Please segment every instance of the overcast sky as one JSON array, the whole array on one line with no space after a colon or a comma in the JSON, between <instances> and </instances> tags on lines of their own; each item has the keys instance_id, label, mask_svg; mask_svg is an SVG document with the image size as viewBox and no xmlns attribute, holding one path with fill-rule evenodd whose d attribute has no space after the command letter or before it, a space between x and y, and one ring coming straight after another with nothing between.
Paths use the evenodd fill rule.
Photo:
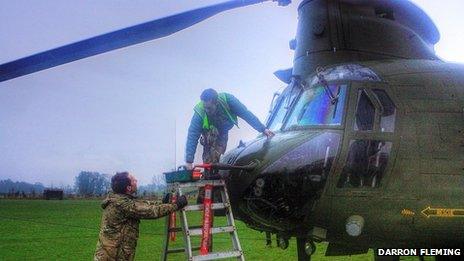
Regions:
<instances>
[{"instance_id":1,"label":"overcast sky","mask_svg":"<svg viewBox=\"0 0 464 261\"><path fill-rule=\"evenodd\" d=\"M292 67L293 52L288 49L288 41L295 37L298 0L291 5L283 8L273 3L266 3L222 13L190 28L168 37L96 56L5 82L0 83L0 179L10 178L15 181L39 182L56 186L73 184L75 176L82 170L96 171L109 174L125 170L133 171L143 185L149 183L154 175L173 168L177 157L177 164L183 164L186 134L193 106L197 103L202 90L211 87L234 94L264 122L272 94L284 85L272 75L275 70ZM187 10L223 1L196 1L178 0L174 1L54 0L2 1L0 31L0 64L5 62L104 33ZM436 1L432 0L415 0L416 4L423 8L433 19L441 33L441 41L436 47L437 54L445 60L464 63L464 19L461 12L464 8L464 1L458 0ZM235 147L240 139L249 140L257 134L242 121L240 128L232 130L228 148Z\"/></svg>"}]
</instances>

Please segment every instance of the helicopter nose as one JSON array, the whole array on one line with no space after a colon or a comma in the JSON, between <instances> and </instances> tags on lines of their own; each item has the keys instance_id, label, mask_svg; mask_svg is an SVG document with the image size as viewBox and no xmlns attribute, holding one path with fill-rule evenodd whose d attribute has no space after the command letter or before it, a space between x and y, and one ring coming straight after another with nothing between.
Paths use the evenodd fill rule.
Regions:
<instances>
[{"instance_id":1,"label":"helicopter nose","mask_svg":"<svg viewBox=\"0 0 464 261\"><path fill-rule=\"evenodd\" d=\"M266 141L259 140L246 148L237 155L235 161L238 165L243 165L256 160L259 166L251 173L235 172L230 173L229 189L240 212L239 216L246 216L246 219L253 220L257 223L267 226L277 226L281 228L288 226L295 229L310 213L313 206L319 198L326 183L327 177L340 144L341 134L333 132L313 132L302 135L296 134L277 137L277 142L266 144Z\"/></svg>"}]
</instances>

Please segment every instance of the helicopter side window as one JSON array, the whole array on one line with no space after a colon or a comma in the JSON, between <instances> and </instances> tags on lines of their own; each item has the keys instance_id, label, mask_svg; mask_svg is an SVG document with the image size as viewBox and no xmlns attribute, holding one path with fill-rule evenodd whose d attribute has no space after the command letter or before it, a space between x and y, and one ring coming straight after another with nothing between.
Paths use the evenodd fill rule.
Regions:
<instances>
[{"instance_id":1,"label":"helicopter side window","mask_svg":"<svg viewBox=\"0 0 464 261\"><path fill-rule=\"evenodd\" d=\"M358 92L358 96L356 112L354 126L354 130L359 131L374 131L374 124L376 117L376 112L379 120L380 118L380 132L394 132L396 113L396 108L392 100L384 90L378 89L369 90L365 89L359 89ZM377 112L376 107L373 102L375 101L377 105Z\"/></svg>"},{"instance_id":2,"label":"helicopter side window","mask_svg":"<svg viewBox=\"0 0 464 261\"><path fill-rule=\"evenodd\" d=\"M358 90L358 97L356 113L356 118L355 123L354 130L359 131L372 131L374 127L375 112L375 108L373 104L369 98L365 90Z\"/></svg>"},{"instance_id":3,"label":"helicopter side window","mask_svg":"<svg viewBox=\"0 0 464 261\"><path fill-rule=\"evenodd\" d=\"M383 178L388 161L392 145L391 142L376 140L352 140L350 143L350 147L346 162L336 187L342 188L379 187Z\"/></svg>"},{"instance_id":4,"label":"helicopter side window","mask_svg":"<svg viewBox=\"0 0 464 261\"><path fill-rule=\"evenodd\" d=\"M331 125L341 125L346 95L346 85L338 85L332 84L326 87L317 85L313 88L308 89L303 92L290 116L287 124L287 128L290 128L298 126L308 126Z\"/></svg>"},{"instance_id":5,"label":"helicopter side window","mask_svg":"<svg viewBox=\"0 0 464 261\"><path fill-rule=\"evenodd\" d=\"M300 89L289 86L284 91L281 95L277 98L276 105L273 109L273 113L269 117L269 121L267 125L270 130L275 131L280 130L283 124L284 118L296 97L298 96Z\"/></svg>"},{"instance_id":6,"label":"helicopter side window","mask_svg":"<svg viewBox=\"0 0 464 261\"><path fill-rule=\"evenodd\" d=\"M381 132L394 132L395 124L396 112L396 108L394 104L388 95L384 90L378 89L374 89L373 91L379 100L382 107L382 111L380 114L380 126Z\"/></svg>"}]
</instances>

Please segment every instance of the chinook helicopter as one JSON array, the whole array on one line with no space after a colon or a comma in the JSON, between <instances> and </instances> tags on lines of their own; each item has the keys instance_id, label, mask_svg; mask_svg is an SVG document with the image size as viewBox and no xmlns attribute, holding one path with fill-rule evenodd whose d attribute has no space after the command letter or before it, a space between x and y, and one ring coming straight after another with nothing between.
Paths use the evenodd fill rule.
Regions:
<instances>
[{"instance_id":1,"label":"chinook helicopter","mask_svg":"<svg viewBox=\"0 0 464 261\"><path fill-rule=\"evenodd\" d=\"M409 1L365 0L302 0L298 8L299 19L296 39L289 44L295 51L293 68L276 72L276 76L289 85L273 100L267 126L277 134L271 139L260 137L240 145L223 156L220 162L235 165L255 165L252 171L225 170L221 171L227 183L235 216L253 229L277 234L281 247L286 248L291 237L297 237L298 260L309 260L315 249L314 242L329 241L326 256L364 254L371 248L395 247L414 248L449 248L462 246L464 242L464 192L464 66L443 62L436 56L433 47L439 40L439 32L429 17L419 8ZM94 55L169 35L226 10L262 2L245 0L228 2L194 10L123 29L0 65L0 82ZM277 1L282 6L290 1Z\"/></svg>"},{"instance_id":2,"label":"chinook helicopter","mask_svg":"<svg viewBox=\"0 0 464 261\"><path fill-rule=\"evenodd\" d=\"M428 247L445 248L462 246L464 242L464 211L463 207L464 173L464 66L442 62L434 53L433 46L439 41L439 33L432 21L422 10L408 1L306 0L299 5L299 22L296 40L291 44L295 49L294 68L277 73L289 86L276 99L267 123L268 127L277 133L273 139L258 138L231 151L221 159L227 164L244 165L254 162L259 166L250 174L231 171L228 175L234 214L255 229L277 233L286 246L288 237L296 237L300 261L315 250L312 241L329 241L326 255L349 255L367 252L369 248L395 247L412 248Z\"/></svg>"}]
</instances>

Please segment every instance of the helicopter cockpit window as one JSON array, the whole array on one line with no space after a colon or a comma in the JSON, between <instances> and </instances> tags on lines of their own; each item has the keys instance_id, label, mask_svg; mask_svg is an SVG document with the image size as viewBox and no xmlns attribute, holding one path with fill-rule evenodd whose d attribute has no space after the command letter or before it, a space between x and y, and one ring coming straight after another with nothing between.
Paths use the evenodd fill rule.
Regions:
<instances>
[{"instance_id":1,"label":"helicopter cockpit window","mask_svg":"<svg viewBox=\"0 0 464 261\"><path fill-rule=\"evenodd\" d=\"M375 72L368 68L357 64L345 64L347 65L342 65L325 69L319 72L319 77L314 77L310 85L314 85L318 83L321 76L327 81L343 80L350 81L381 81L381 79Z\"/></svg>"},{"instance_id":2,"label":"helicopter cockpit window","mask_svg":"<svg viewBox=\"0 0 464 261\"><path fill-rule=\"evenodd\" d=\"M346 95L346 85L340 85L332 84L325 87L317 85L304 91L295 106L295 107L290 116L287 123L286 128L290 128L298 126L341 125ZM331 95L327 94L330 90Z\"/></svg>"},{"instance_id":3,"label":"helicopter cockpit window","mask_svg":"<svg viewBox=\"0 0 464 261\"><path fill-rule=\"evenodd\" d=\"M273 131L277 131L282 127L285 116L290 108L293 102L298 95L301 90L301 88L296 87L292 86L288 86L284 91L277 99L276 104L270 116L268 124L268 128Z\"/></svg>"},{"instance_id":4,"label":"helicopter cockpit window","mask_svg":"<svg viewBox=\"0 0 464 261\"><path fill-rule=\"evenodd\" d=\"M382 106L382 111L380 117L380 126L381 132L394 132L395 124L396 112L396 108L394 104L388 95L384 90L376 89L372 90L377 97Z\"/></svg>"},{"instance_id":5,"label":"helicopter cockpit window","mask_svg":"<svg viewBox=\"0 0 464 261\"><path fill-rule=\"evenodd\" d=\"M352 140L350 143L350 147L346 162L337 185L340 188L344 188L375 187L379 187L384 176L390 154L392 143L378 140Z\"/></svg>"},{"instance_id":6,"label":"helicopter cockpit window","mask_svg":"<svg viewBox=\"0 0 464 261\"><path fill-rule=\"evenodd\" d=\"M377 113L380 119L380 132L394 132L396 113L396 108L394 104L388 95L384 90L377 89L371 90L364 89L360 89L358 92L357 106L356 113L356 119L354 123L354 130L359 131L374 131L374 124L376 113L376 108L372 101L376 101L377 107Z\"/></svg>"},{"instance_id":7,"label":"helicopter cockpit window","mask_svg":"<svg viewBox=\"0 0 464 261\"><path fill-rule=\"evenodd\" d=\"M375 108L368 96L366 90L358 90L358 97L356 113L356 118L354 128L357 131L372 131L374 127L375 112Z\"/></svg>"}]
</instances>

